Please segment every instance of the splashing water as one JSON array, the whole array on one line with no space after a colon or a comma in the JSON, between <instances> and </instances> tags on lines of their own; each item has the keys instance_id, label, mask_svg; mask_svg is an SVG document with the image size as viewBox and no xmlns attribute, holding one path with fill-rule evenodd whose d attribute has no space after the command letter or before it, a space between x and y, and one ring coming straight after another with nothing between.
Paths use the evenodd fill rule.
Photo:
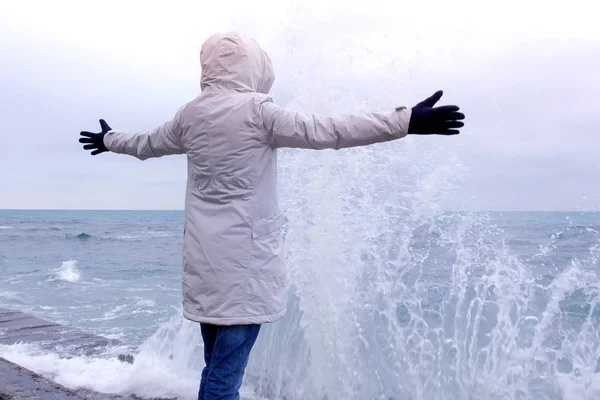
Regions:
<instances>
[{"instance_id":1,"label":"splashing water","mask_svg":"<svg viewBox=\"0 0 600 400\"><path fill-rule=\"evenodd\" d=\"M430 182L411 192L393 180L382 186L376 173L370 181L359 165L369 152L352 151L338 158L343 168L333 168L331 185L308 166L327 160L328 154L284 153L282 173L283 204L289 219L286 237L291 288L288 315L278 323L264 326L251 358L242 398L290 399L544 399L596 399L600 393L598 378L600 353L598 335L600 308L597 270L600 251L598 230L579 223L570 224L539 247L539 252L519 257L505 244L511 237L484 214L440 212L431 204L447 193L453 178L434 167L419 179ZM202 350L198 325L182 319L180 309L138 348L129 349L111 348L104 357L64 357L30 345L0 346L0 355L46 375L69 387L90 389L106 393L193 399L202 365ZM420 163L416 157L399 158L383 145L377 154L385 171L394 171L398 163ZM562 243L575 239L589 250L580 258L566 257L561 264ZM129 351L135 356L132 364L118 362L115 355ZM355 176L340 185L342 170Z\"/></svg>"},{"instance_id":2,"label":"splashing water","mask_svg":"<svg viewBox=\"0 0 600 400\"><path fill-rule=\"evenodd\" d=\"M281 187L283 206L289 220L286 241L289 273L293 291L286 320L264 328L248 368L249 379L260 393L271 398L298 399L440 399L592 399L600 397L598 319L598 233L593 234L588 257L537 277L535 256L524 262L505 246L506 237L485 215L470 213L443 213L440 206L459 186L465 170L454 155L430 142L409 138L399 142L337 152L281 152ZM294 86L309 88L295 93L292 105L297 108L328 113L376 109L379 104L333 95L314 99L315 87L327 87L327 82L314 77ZM298 57L309 70L319 56L312 50L316 47L328 54L327 44L301 43L291 31L296 44L291 60ZM351 54L342 49L335 54ZM314 37L327 37L317 32Z\"/></svg>"},{"instance_id":3,"label":"splashing water","mask_svg":"<svg viewBox=\"0 0 600 400\"><path fill-rule=\"evenodd\" d=\"M203 364L203 350L199 340L200 332L198 325L183 319L181 310L177 310L174 316L160 328L137 349L133 349L123 346L108 348L102 356L74 356L64 357L55 352L50 352L34 344L0 345L0 355L22 366L52 379L58 383L75 390L84 389L111 395L134 395L150 399L162 398L169 399L195 400L197 396L199 374ZM244 387L241 392L243 399L260 400L249 387ZM134 359L132 363L120 361L117 355L131 353Z\"/></svg>"},{"instance_id":4,"label":"splashing water","mask_svg":"<svg viewBox=\"0 0 600 400\"><path fill-rule=\"evenodd\" d=\"M69 260L62 263L61 267L53 271L50 280L57 280L66 282L75 283L80 282L81 278L81 274L77 267L77 260Z\"/></svg>"},{"instance_id":5,"label":"splashing water","mask_svg":"<svg viewBox=\"0 0 600 400\"><path fill-rule=\"evenodd\" d=\"M402 210L382 202L361 211L374 218L362 219L362 229L350 231L333 229L328 225L333 209L316 216L314 220L298 219L288 233L288 242L321 243L328 237L327 251L314 248L320 245L290 246L290 270L298 298L291 306L291 317L279 325L269 326L256 351L251 370L264 393L282 398L409 399L592 399L600 397L600 386L598 378L600 354L598 331L600 324L599 289L597 281L598 247L591 247L588 259L574 262L555 276L534 277L530 268L503 247L501 233L494 230L484 218L466 214L424 216L414 209L404 214L403 224L398 223ZM371 220L386 221L380 235L369 225Z\"/></svg>"}]
</instances>

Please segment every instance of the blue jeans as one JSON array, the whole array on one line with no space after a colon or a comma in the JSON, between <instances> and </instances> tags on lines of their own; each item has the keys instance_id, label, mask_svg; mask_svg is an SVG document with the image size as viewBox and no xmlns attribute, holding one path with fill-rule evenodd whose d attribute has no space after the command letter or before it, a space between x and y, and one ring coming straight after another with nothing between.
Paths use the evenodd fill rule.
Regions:
<instances>
[{"instance_id":1,"label":"blue jeans","mask_svg":"<svg viewBox=\"0 0 600 400\"><path fill-rule=\"evenodd\" d=\"M204 343L205 367L202 372L198 400L240 400L239 392L251 350L259 334L260 325L219 326L201 323L201 331Z\"/></svg>"}]
</instances>

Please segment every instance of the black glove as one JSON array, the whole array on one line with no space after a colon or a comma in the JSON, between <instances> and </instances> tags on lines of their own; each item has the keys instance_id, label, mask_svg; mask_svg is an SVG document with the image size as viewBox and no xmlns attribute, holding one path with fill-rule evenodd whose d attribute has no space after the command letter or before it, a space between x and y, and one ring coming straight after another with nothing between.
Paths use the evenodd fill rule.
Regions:
<instances>
[{"instance_id":1,"label":"black glove","mask_svg":"<svg viewBox=\"0 0 600 400\"><path fill-rule=\"evenodd\" d=\"M79 142L85 144L83 147L84 150L93 150L90 155L95 155L99 154L103 152L109 151L105 146L103 140L106 133L111 130L110 126L102 119L99 120L102 132L98 133L83 131L79 134L84 137L79 139Z\"/></svg>"},{"instance_id":2,"label":"black glove","mask_svg":"<svg viewBox=\"0 0 600 400\"><path fill-rule=\"evenodd\" d=\"M443 92L440 90L425 100L419 103L412 108L411 118L409 124L409 134L430 134L451 135L460 134L456 128L464 127L464 122L459 121L465 118L464 114L458 112L459 107L454 105L437 107L433 107L442 96Z\"/></svg>"}]
</instances>

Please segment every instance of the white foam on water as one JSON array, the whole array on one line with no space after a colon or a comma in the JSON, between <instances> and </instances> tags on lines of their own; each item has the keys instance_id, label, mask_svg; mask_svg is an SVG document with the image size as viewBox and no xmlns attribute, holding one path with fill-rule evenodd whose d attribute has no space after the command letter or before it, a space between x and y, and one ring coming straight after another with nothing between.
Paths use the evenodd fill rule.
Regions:
<instances>
[{"instance_id":1,"label":"white foam on water","mask_svg":"<svg viewBox=\"0 0 600 400\"><path fill-rule=\"evenodd\" d=\"M136 303L138 306L145 307L156 307L156 305L157 305L155 301L150 299L141 299Z\"/></svg>"},{"instance_id":2,"label":"white foam on water","mask_svg":"<svg viewBox=\"0 0 600 400\"><path fill-rule=\"evenodd\" d=\"M167 232L161 231L147 231L145 234L145 236L154 237L169 237L174 235L172 234Z\"/></svg>"},{"instance_id":3,"label":"white foam on water","mask_svg":"<svg viewBox=\"0 0 600 400\"><path fill-rule=\"evenodd\" d=\"M159 397L176 397L182 399L194 399L194 394L197 390L197 377L189 373L183 375L178 371L169 370L168 366L151 357L140 357L132 364L122 362L115 358L110 359L85 357L62 358L53 353L44 353L34 346L26 345L16 345L8 346L0 345L0 355L5 358L53 380L60 384L72 389L86 389L108 394L135 394L146 398Z\"/></svg>"},{"instance_id":4,"label":"white foam on water","mask_svg":"<svg viewBox=\"0 0 600 400\"><path fill-rule=\"evenodd\" d=\"M22 282L26 278L37 275L39 271L35 271L31 272L18 274L16 274L13 276L4 278L4 282L13 284L17 284Z\"/></svg>"},{"instance_id":5,"label":"white foam on water","mask_svg":"<svg viewBox=\"0 0 600 400\"><path fill-rule=\"evenodd\" d=\"M134 355L134 364L119 361L116 357L120 349L114 349L110 357L78 357L62 358L57 355L30 344L0 345L0 356L25 367L71 389L85 389L108 394L124 395L133 394L146 398L175 398L183 400L196 400L201 370L204 365L202 354L201 339L198 325L182 319L180 309L175 316L161 326L154 335L147 340ZM259 400L249 386L245 385L241 392L243 400Z\"/></svg>"},{"instance_id":6,"label":"white foam on water","mask_svg":"<svg viewBox=\"0 0 600 400\"><path fill-rule=\"evenodd\" d=\"M61 267L53 271L50 280L56 280L73 283L77 283L81 281L81 274L77 266L77 260L70 260L62 262Z\"/></svg>"},{"instance_id":7,"label":"white foam on water","mask_svg":"<svg viewBox=\"0 0 600 400\"><path fill-rule=\"evenodd\" d=\"M23 297L22 293L17 292L13 291L0 291L0 298L7 299L19 299L23 298Z\"/></svg>"},{"instance_id":8,"label":"white foam on water","mask_svg":"<svg viewBox=\"0 0 600 400\"><path fill-rule=\"evenodd\" d=\"M120 240L127 240L138 241L146 239L156 238L169 237L173 236L173 234L167 232L159 231L148 231L138 234L119 235L115 237Z\"/></svg>"},{"instance_id":9,"label":"white foam on water","mask_svg":"<svg viewBox=\"0 0 600 400\"><path fill-rule=\"evenodd\" d=\"M6 226L0 225L0 230L5 230L14 229L14 227L10 226Z\"/></svg>"},{"instance_id":10,"label":"white foam on water","mask_svg":"<svg viewBox=\"0 0 600 400\"><path fill-rule=\"evenodd\" d=\"M129 314L126 310L129 306L126 304L116 306L107 312L105 312L99 320L110 320L119 318L125 315Z\"/></svg>"},{"instance_id":11,"label":"white foam on water","mask_svg":"<svg viewBox=\"0 0 600 400\"><path fill-rule=\"evenodd\" d=\"M149 299L139 299L135 304L135 308L130 312L133 314L155 314L159 312L156 301Z\"/></svg>"}]
</instances>

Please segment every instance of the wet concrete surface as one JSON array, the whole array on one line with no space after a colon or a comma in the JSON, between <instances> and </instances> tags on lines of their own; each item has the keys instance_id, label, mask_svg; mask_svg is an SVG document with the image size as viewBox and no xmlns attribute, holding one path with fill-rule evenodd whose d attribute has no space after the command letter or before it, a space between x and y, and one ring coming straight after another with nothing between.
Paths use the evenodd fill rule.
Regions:
<instances>
[{"instance_id":1,"label":"wet concrete surface","mask_svg":"<svg viewBox=\"0 0 600 400\"><path fill-rule=\"evenodd\" d=\"M90 399L98 397L84 397L80 395L38 375L7 360L0 358L0 399L3 400L39 400Z\"/></svg>"},{"instance_id":2,"label":"wet concrete surface","mask_svg":"<svg viewBox=\"0 0 600 400\"><path fill-rule=\"evenodd\" d=\"M98 354L104 350L107 346L113 346L121 344L117 341L104 338L75 329L51 322L14 310L4 309L0 308L0 344L31 343L36 343L45 349L57 352L62 355L91 355Z\"/></svg>"}]
</instances>

